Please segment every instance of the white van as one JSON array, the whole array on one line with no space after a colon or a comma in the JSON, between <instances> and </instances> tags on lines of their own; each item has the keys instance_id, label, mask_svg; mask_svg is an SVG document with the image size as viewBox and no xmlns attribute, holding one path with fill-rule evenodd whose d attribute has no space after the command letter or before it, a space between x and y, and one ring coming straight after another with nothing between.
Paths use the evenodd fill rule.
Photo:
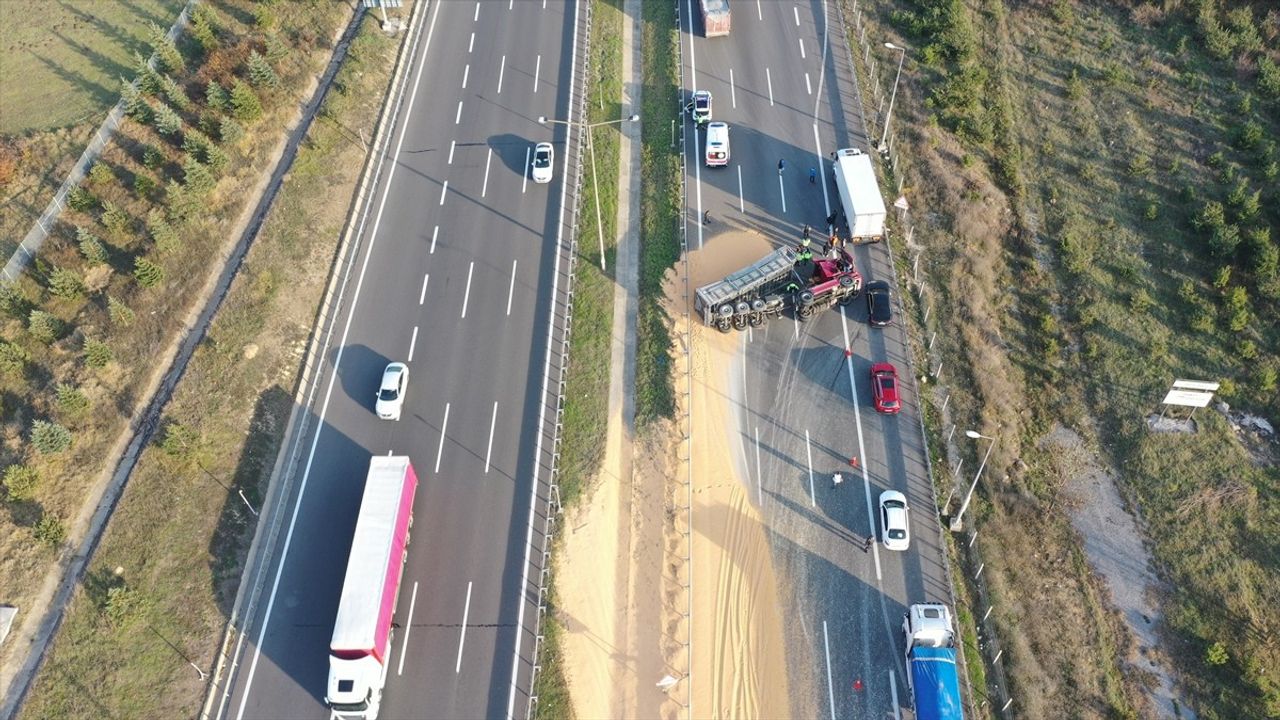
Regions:
<instances>
[{"instance_id":1,"label":"white van","mask_svg":"<svg viewBox=\"0 0 1280 720\"><path fill-rule=\"evenodd\" d=\"M728 164L730 157L729 128L725 122L711 122L706 127L705 164L709 167L716 166L724 166Z\"/></svg>"}]
</instances>

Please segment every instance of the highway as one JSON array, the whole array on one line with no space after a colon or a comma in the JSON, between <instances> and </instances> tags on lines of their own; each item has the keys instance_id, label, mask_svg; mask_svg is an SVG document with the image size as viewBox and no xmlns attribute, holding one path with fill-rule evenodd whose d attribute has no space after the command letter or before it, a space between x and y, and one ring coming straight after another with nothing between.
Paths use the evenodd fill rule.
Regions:
<instances>
[{"instance_id":1,"label":"highway","mask_svg":"<svg viewBox=\"0 0 1280 720\"><path fill-rule=\"evenodd\" d=\"M371 454L408 454L420 478L414 519L381 718L522 718L526 712L543 514L545 510L546 376L555 369L553 315L562 286L567 126L539 126L538 116L564 118L570 106L578 18L574 2L432 1L425 9L400 104L328 351L315 380L319 388L293 491L277 509L286 516L265 568L257 612L245 620L230 668L228 693L214 706L218 718L326 718L327 652L368 462ZM390 361L407 362L411 375L401 421L378 421L372 410L382 368ZM553 183L534 184L527 170L532 143L553 140L557 151Z\"/></svg>"},{"instance_id":2,"label":"highway","mask_svg":"<svg viewBox=\"0 0 1280 720\"><path fill-rule=\"evenodd\" d=\"M788 660L791 709L794 717L886 718L909 706L899 628L907 604L930 601L950 603L944 553L926 464L915 379L911 377L906 334L895 307L895 325L881 330L868 326L864 299L826 311L804 324L788 315L739 334L741 345L732 374L738 383L738 437L730 441L767 526L777 577ZM828 154L844 146L871 149L836 0L791 2L745 0L732 4L732 32L728 37L704 38L696 0L681 0L684 91L711 90L715 120L730 124L731 160L726 168L703 166L702 133L686 125L686 213L690 244L696 248L717 232L742 229L758 230L776 244L798 242L803 224L812 225L819 245L831 210L840 208ZM856 539L876 533L875 501L886 488L905 492L911 510L911 549L892 553L877 545L865 555ZM885 361L895 364L903 381L903 411L896 416L878 414L871 407L869 365ZM866 281L881 279L896 284L887 246L875 243L853 249L856 266ZM831 484L834 471L847 479L839 488ZM710 210L711 224L699 221Z\"/></svg>"}]
</instances>

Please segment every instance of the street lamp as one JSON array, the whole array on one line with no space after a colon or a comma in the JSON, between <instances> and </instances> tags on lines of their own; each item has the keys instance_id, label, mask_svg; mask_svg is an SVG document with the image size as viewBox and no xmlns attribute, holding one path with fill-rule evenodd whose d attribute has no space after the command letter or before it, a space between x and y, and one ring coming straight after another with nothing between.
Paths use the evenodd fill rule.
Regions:
<instances>
[{"instance_id":1,"label":"street lamp","mask_svg":"<svg viewBox=\"0 0 1280 720\"><path fill-rule=\"evenodd\" d=\"M596 127L606 125L638 121L640 117L637 113L625 118L621 118L593 123L585 123L577 121L550 119L545 116L539 116L538 120L539 124L561 124L580 127L587 133L587 143L591 161L592 169L594 202L597 219L597 232L599 241L601 270L605 271L606 267L601 214L598 189L598 181L591 130Z\"/></svg>"},{"instance_id":2,"label":"street lamp","mask_svg":"<svg viewBox=\"0 0 1280 720\"><path fill-rule=\"evenodd\" d=\"M891 101L886 115L884 127L878 150L882 153L888 152L886 142L896 93L907 48L896 45L890 42L885 42L884 47L888 49L900 51L900 59L891 96Z\"/></svg>"},{"instance_id":3,"label":"street lamp","mask_svg":"<svg viewBox=\"0 0 1280 720\"><path fill-rule=\"evenodd\" d=\"M966 494L958 513L950 519L950 528L953 533L962 530L962 517L968 506L973 493L980 478L986 463L996 443L996 438L984 435L972 430L966 430L965 435L972 439L986 439L991 441L969 489Z\"/></svg>"}]
</instances>

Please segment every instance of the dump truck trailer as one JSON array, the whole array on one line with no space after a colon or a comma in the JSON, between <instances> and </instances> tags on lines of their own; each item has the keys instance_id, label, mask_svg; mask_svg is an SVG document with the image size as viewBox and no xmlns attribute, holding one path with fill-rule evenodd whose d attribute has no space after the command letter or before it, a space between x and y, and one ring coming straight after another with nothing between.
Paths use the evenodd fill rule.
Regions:
<instances>
[{"instance_id":1,"label":"dump truck trailer","mask_svg":"<svg viewBox=\"0 0 1280 720\"><path fill-rule=\"evenodd\" d=\"M705 37L727 36L730 32L731 18L728 0L699 0L700 7L703 21Z\"/></svg>"},{"instance_id":2,"label":"dump truck trailer","mask_svg":"<svg viewBox=\"0 0 1280 720\"><path fill-rule=\"evenodd\" d=\"M838 303L846 303L855 298L862 287L862 276L854 269L852 256L843 248L837 248L828 255L810 260L799 260L795 249L781 246L751 265L720 280L700 287L695 292L695 308L706 324L725 332L760 326L770 317L779 317L786 309L793 308L798 319L807 320L821 310Z\"/></svg>"}]
</instances>

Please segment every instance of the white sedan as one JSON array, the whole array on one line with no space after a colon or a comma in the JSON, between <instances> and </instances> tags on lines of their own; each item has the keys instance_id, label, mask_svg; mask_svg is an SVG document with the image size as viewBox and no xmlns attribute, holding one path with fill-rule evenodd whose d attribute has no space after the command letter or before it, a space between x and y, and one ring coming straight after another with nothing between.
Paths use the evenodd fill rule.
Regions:
<instances>
[{"instance_id":1,"label":"white sedan","mask_svg":"<svg viewBox=\"0 0 1280 720\"><path fill-rule=\"evenodd\" d=\"M385 420L400 420L408 379L408 370L406 364L394 362L386 366L376 398L375 411L378 417Z\"/></svg>"},{"instance_id":2,"label":"white sedan","mask_svg":"<svg viewBox=\"0 0 1280 720\"><path fill-rule=\"evenodd\" d=\"M553 175L554 151L551 143L541 142L536 145L533 152L531 176L535 183L543 184L551 182Z\"/></svg>"},{"instance_id":3,"label":"white sedan","mask_svg":"<svg viewBox=\"0 0 1280 720\"><path fill-rule=\"evenodd\" d=\"M909 532L909 513L905 497L901 492L890 490L882 493L879 497L879 507L881 531L881 540L887 550L904 551L908 549L910 541Z\"/></svg>"}]
</instances>

